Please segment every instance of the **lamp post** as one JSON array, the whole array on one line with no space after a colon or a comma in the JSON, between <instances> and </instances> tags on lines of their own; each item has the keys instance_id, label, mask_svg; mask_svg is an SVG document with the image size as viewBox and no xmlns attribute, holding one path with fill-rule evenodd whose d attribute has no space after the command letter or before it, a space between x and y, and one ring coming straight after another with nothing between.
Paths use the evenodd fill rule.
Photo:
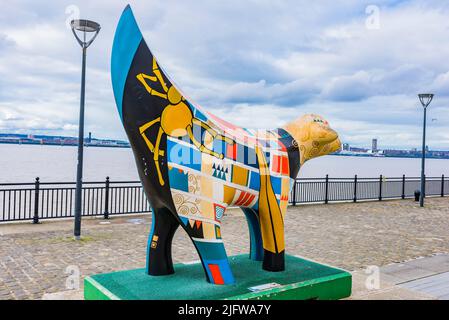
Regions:
<instances>
[{"instance_id":1,"label":"lamp post","mask_svg":"<svg viewBox=\"0 0 449 320\"><path fill-rule=\"evenodd\" d=\"M78 151L77 174L75 198L75 209L74 213L75 217L74 230L74 236L76 240L80 240L81 230L81 212L82 190L83 151L84 137L84 118L85 96L85 86L86 64L86 58L87 48L90 46L97 36L101 28L99 24L95 22L87 20L73 20L71 23L71 29L76 39L82 48L82 66L81 89L80 105L79 124ZM88 42L86 38L88 34L94 34ZM81 39L79 36L76 31L81 32Z\"/></svg>"},{"instance_id":2,"label":"lamp post","mask_svg":"<svg viewBox=\"0 0 449 320\"><path fill-rule=\"evenodd\" d=\"M420 199L420 207L424 207L425 189L425 168L426 146L426 114L427 108L433 99L434 94L419 94L418 96L421 103L424 109L423 130L422 154L421 172L421 176Z\"/></svg>"}]
</instances>

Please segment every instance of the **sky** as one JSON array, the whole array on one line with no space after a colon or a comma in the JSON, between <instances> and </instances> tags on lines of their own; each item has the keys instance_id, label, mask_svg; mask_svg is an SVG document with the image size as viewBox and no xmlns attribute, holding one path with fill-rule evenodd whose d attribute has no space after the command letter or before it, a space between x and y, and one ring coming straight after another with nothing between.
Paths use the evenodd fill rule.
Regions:
<instances>
[{"instance_id":1,"label":"sky","mask_svg":"<svg viewBox=\"0 0 449 320\"><path fill-rule=\"evenodd\" d=\"M276 128L306 113L321 114L340 135L342 141L354 146L370 146L372 137L379 139L379 148L420 148L422 132L422 108L417 97L417 93L432 92L435 97L428 110L428 144L431 149L449 150L449 1L436 0L396 1L370 1L352 0L330 1L303 1L233 0L201 1L197 0L99 1L2 0L0 15L0 132L77 136L81 70L81 49L75 40L68 25L73 18L93 19L103 26L99 36L88 50L86 102L86 133L91 131L96 138L127 139L115 107L110 76L110 56L115 29L123 8L130 2L147 43L162 67L192 102L217 115L240 126L251 128Z\"/></svg>"}]
</instances>

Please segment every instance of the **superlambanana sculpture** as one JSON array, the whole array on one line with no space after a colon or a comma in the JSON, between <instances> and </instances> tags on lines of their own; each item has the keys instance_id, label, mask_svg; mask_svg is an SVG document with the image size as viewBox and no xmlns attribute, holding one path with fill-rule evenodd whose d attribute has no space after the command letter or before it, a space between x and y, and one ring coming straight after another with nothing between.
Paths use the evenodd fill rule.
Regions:
<instances>
[{"instance_id":1,"label":"superlambanana sculpture","mask_svg":"<svg viewBox=\"0 0 449 320\"><path fill-rule=\"evenodd\" d=\"M172 239L179 225L187 232L200 256L208 281L217 284L229 284L234 282L223 243L220 226L224 214L228 206L242 207L247 219L251 240L250 259L262 261L264 270L275 271L284 271L284 217L287 208L289 191L301 165L307 160L336 151L341 146L337 133L329 127L327 121L316 115L306 115L276 130L254 130L242 128L225 121L193 105L168 78L147 46L138 27L129 5L124 11L118 25L112 50L112 83L119 113L133 150L140 178L153 210L152 230L148 240L147 271L149 275L166 275L174 272L171 254Z\"/></svg>"}]
</instances>

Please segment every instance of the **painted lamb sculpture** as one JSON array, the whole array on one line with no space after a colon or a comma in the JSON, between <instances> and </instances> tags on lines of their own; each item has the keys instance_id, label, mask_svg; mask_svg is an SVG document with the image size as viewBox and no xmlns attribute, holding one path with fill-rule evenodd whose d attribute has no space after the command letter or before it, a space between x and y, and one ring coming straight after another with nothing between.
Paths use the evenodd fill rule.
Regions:
<instances>
[{"instance_id":1,"label":"painted lamb sculpture","mask_svg":"<svg viewBox=\"0 0 449 320\"><path fill-rule=\"evenodd\" d=\"M148 239L147 272L151 275L166 275L174 272L171 254L172 239L179 225L185 230L192 241L200 257L208 281L217 284L230 284L234 282L222 238L220 224L227 207L240 207L245 214L248 222L251 243L250 258L262 262L263 269L270 271L283 271L285 246L283 225L291 187L301 165L307 160L339 150L340 144L337 134L322 117L312 114L304 116L280 128L273 130L255 130L242 128L225 121L191 103L169 79L152 54L142 36L129 5L124 11L117 28L112 51L112 81L117 107L132 148L144 190L153 210L152 229Z\"/></svg>"}]
</instances>

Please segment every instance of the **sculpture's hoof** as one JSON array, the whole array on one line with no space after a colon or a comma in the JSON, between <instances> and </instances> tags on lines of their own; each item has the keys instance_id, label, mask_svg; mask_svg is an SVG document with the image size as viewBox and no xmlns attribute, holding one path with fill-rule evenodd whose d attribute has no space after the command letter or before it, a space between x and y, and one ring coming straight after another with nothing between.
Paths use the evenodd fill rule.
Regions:
<instances>
[{"instance_id":1,"label":"sculpture's hoof","mask_svg":"<svg viewBox=\"0 0 449 320\"><path fill-rule=\"evenodd\" d=\"M273 253L266 250L264 250L264 252L263 269L267 271L276 272L284 271L285 269L285 263L284 250L280 253Z\"/></svg>"}]
</instances>

